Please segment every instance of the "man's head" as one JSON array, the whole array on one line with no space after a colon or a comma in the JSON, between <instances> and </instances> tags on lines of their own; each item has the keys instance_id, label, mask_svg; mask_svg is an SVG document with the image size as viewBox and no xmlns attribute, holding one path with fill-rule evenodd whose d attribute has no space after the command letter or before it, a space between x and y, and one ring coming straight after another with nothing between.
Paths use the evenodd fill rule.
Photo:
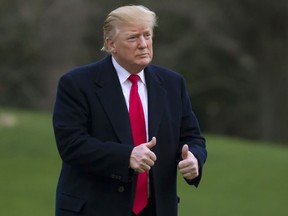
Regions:
<instances>
[{"instance_id":1,"label":"man's head","mask_svg":"<svg viewBox=\"0 0 288 216\"><path fill-rule=\"evenodd\" d=\"M143 6L123 6L112 11L107 17L104 23L104 45L102 49L111 54L121 66L131 73L137 73L143 69L151 62L153 55L153 48L152 44L153 30L157 23L156 14Z\"/></svg>"}]
</instances>

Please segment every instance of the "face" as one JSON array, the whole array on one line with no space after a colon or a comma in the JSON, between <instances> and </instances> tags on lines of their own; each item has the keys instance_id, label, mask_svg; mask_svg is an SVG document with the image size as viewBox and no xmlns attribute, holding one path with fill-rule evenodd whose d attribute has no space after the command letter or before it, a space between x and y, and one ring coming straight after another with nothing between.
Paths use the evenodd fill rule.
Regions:
<instances>
[{"instance_id":1,"label":"face","mask_svg":"<svg viewBox=\"0 0 288 216\"><path fill-rule=\"evenodd\" d=\"M106 39L106 43L108 48L112 55L121 66L131 73L137 73L144 69L151 61L153 56L152 35L153 33L151 28L146 24L124 24L118 27L118 31L115 37L113 38Z\"/></svg>"}]
</instances>

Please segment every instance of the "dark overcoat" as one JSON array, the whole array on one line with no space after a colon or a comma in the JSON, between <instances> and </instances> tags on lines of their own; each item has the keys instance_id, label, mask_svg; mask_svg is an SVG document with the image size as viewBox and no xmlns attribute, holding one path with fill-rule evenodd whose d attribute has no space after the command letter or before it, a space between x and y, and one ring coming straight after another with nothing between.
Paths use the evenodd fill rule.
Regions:
<instances>
[{"instance_id":1,"label":"dark overcoat","mask_svg":"<svg viewBox=\"0 0 288 216\"><path fill-rule=\"evenodd\" d=\"M112 64L111 55L95 63L76 68L62 76L59 82L53 116L53 124L57 146L62 160L62 167L57 188L56 203L56 216L130 216L131 214L137 176L129 167L129 159L133 148L133 144L128 111L116 71ZM157 155L157 161L149 172L150 198L156 216L176 216L179 199L176 191L177 169L178 162L181 158L181 151L183 144L187 143L191 152L197 157L200 167L200 176L187 183L197 186L201 177L202 167L206 159L205 139L201 135L198 122L192 110L183 77L179 74L168 69L150 64L144 70L148 95L148 117L149 141L154 135L157 139L157 145L151 149Z\"/></svg>"}]
</instances>

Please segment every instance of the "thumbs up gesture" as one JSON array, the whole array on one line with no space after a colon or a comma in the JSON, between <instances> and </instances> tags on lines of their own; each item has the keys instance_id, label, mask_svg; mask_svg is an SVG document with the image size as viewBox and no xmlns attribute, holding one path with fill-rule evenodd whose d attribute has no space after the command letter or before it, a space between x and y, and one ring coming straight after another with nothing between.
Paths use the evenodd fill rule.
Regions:
<instances>
[{"instance_id":1,"label":"thumbs up gesture","mask_svg":"<svg viewBox=\"0 0 288 216\"><path fill-rule=\"evenodd\" d=\"M182 148L182 160L179 162L178 167L180 172L183 176L185 178L188 180L191 180L195 178L199 175L199 167L197 158L190 152L187 144L184 144Z\"/></svg>"},{"instance_id":2,"label":"thumbs up gesture","mask_svg":"<svg viewBox=\"0 0 288 216\"><path fill-rule=\"evenodd\" d=\"M154 164L156 160L157 159L155 154L150 149L156 145L156 139L157 138L153 137L150 142L144 143L135 147L134 148L131 153L130 158L130 168L131 168L137 172L142 173L151 169L151 168Z\"/></svg>"}]
</instances>

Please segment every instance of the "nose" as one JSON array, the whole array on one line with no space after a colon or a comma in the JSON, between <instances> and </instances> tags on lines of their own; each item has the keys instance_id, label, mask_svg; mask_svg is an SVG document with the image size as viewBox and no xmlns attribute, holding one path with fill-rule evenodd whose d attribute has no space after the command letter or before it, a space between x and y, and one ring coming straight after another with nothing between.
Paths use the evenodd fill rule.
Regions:
<instances>
[{"instance_id":1,"label":"nose","mask_svg":"<svg viewBox=\"0 0 288 216\"><path fill-rule=\"evenodd\" d=\"M141 48L146 48L147 46L147 42L144 36L142 35L141 35L138 40L138 47Z\"/></svg>"}]
</instances>

